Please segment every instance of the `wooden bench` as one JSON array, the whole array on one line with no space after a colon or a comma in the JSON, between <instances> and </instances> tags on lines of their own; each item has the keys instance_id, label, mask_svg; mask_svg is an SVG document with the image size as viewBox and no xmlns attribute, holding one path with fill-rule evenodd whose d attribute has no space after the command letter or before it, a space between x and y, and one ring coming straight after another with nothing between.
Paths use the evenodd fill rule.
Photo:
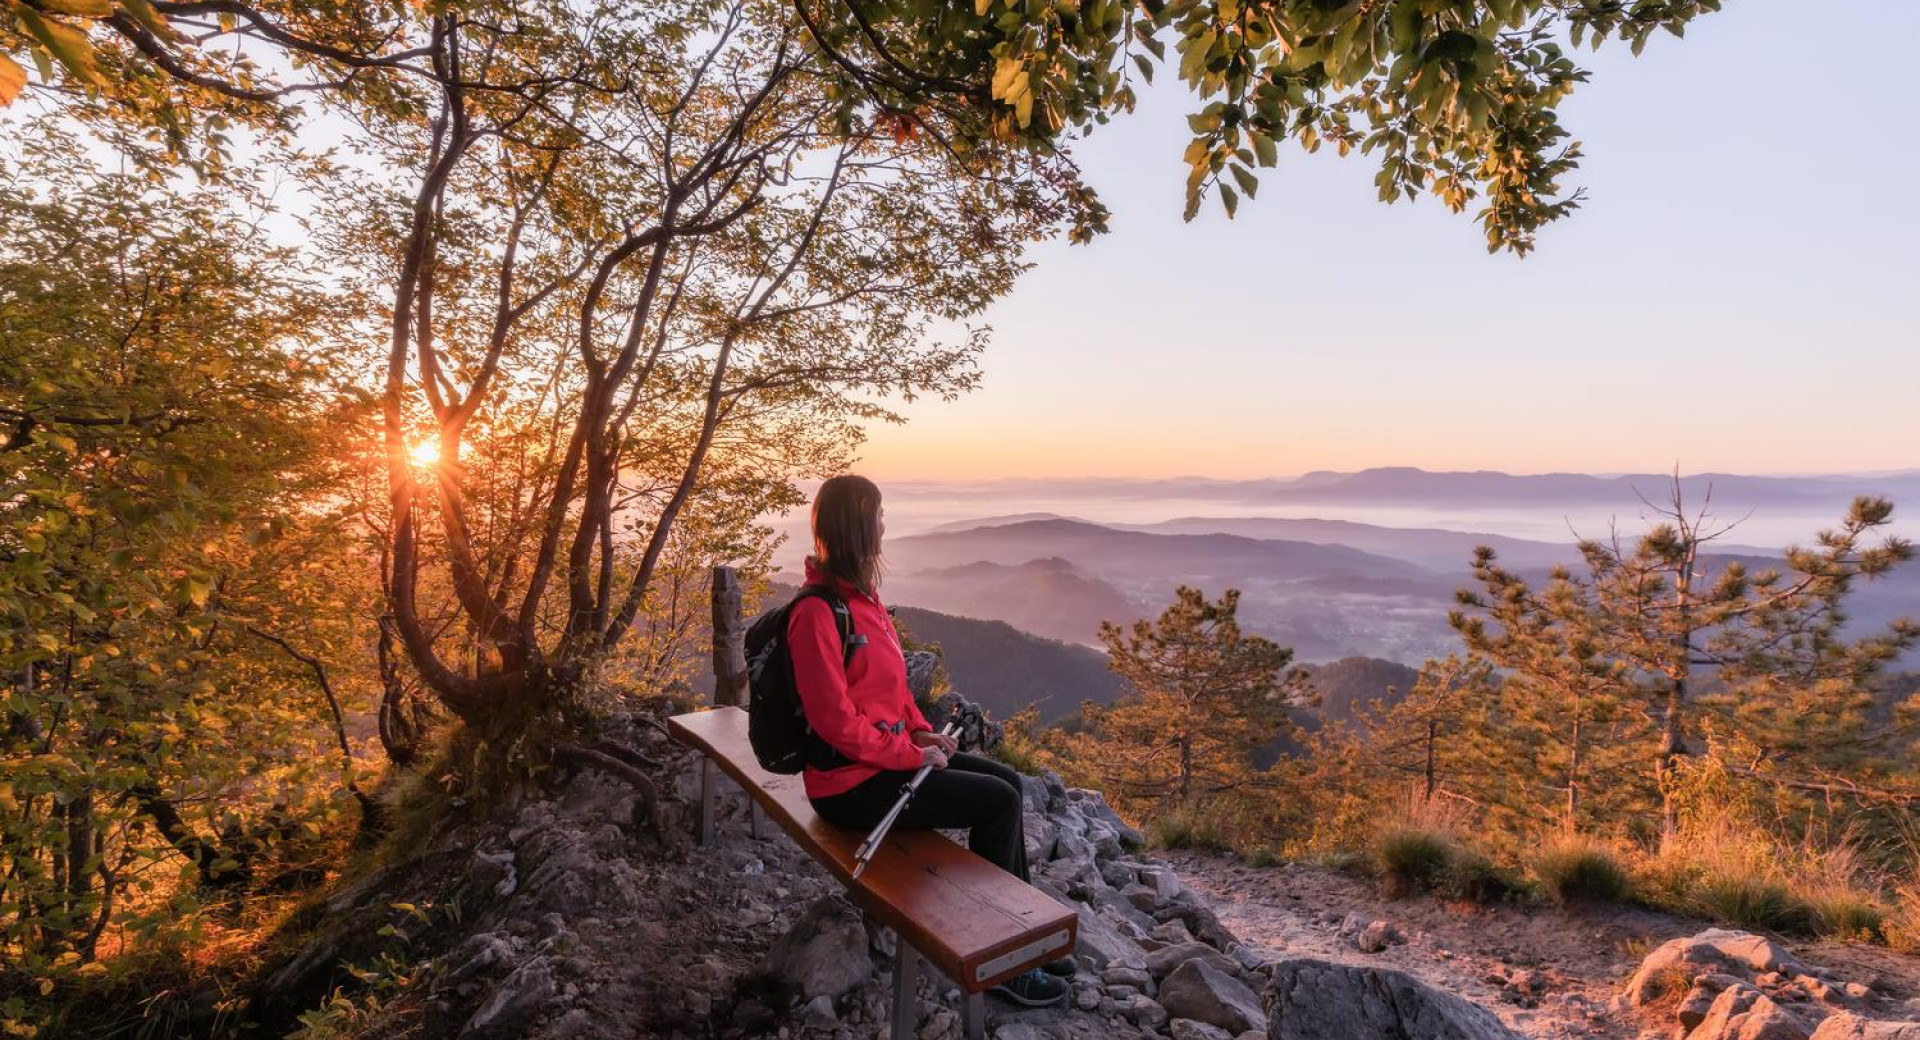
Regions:
<instances>
[{"instance_id":1,"label":"wooden bench","mask_svg":"<svg viewBox=\"0 0 1920 1040\"><path fill-rule=\"evenodd\" d=\"M736 781L792 839L846 886L857 903L898 934L892 1006L892 1037L901 1040L913 1036L917 1015L917 974L922 958L956 983L965 995L961 1016L968 1040L984 1037L984 990L1072 951L1077 937L1077 915L1044 894L934 831L894 831L857 881L852 878L856 850L866 835L838 828L817 817L805 795L800 777L771 774L760 768L749 746L746 712L736 707L722 707L668 719L674 737L706 754L702 779L702 842L711 840L713 765Z\"/></svg>"}]
</instances>

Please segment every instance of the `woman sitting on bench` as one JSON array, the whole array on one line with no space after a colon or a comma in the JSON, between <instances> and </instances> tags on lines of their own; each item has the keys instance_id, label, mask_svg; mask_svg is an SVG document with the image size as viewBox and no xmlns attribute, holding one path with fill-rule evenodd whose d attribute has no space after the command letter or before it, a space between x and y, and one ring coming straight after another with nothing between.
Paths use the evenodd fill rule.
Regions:
<instances>
[{"instance_id":1,"label":"woman sitting on bench","mask_svg":"<svg viewBox=\"0 0 1920 1040\"><path fill-rule=\"evenodd\" d=\"M958 751L956 741L933 731L914 702L897 633L877 594L884 520L879 488L864 477L843 474L825 481L812 506L813 554L805 560L807 585L822 585L848 606L854 634L845 649L831 606L816 595L799 601L790 612L788 633L797 690L810 728L828 746L803 771L804 788L817 813L835 826L863 831L871 830L897 801L903 786L923 764L934 767L894 825L897 829L966 828L970 850L1027 882L1020 776L1009 767L986 757ZM1047 1006L1063 999L1068 988L1056 975L1072 975L1075 966L1069 956L994 987L1003 996L1028 1006Z\"/></svg>"}]
</instances>

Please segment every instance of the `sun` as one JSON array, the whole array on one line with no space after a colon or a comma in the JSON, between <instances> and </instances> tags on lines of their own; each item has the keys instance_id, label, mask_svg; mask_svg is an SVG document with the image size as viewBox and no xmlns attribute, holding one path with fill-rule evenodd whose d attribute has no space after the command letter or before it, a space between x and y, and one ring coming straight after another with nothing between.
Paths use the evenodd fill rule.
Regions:
<instances>
[{"instance_id":1,"label":"sun","mask_svg":"<svg viewBox=\"0 0 1920 1040\"><path fill-rule=\"evenodd\" d=\"M440 460L440 451L437 442L426 440L415 443L409 450L409 458L416 467L430 469L436 466Z\"/></svg>"}]
</instances>

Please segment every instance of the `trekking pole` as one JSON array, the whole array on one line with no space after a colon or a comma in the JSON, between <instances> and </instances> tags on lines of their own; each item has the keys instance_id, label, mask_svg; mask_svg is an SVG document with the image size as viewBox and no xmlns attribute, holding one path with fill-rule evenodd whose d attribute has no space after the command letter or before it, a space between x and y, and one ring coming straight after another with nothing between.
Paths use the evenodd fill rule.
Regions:
<instances>
[{"instance_id":1,"label":"trekking pole","mask_svg":"<svg viewBox=\"0 0 1920 1040\"><path fill-rule=\"evenodd\" d=\"M904 809L919 786L933 768L930 764L921 766L909 782L904 786L898 799L891 809L880 821L856 852L856 866L852 876L856 880L870 863L873 856L898 816ZM955 737L958 732L958 724L950 721L940 732L940 736Z\"/></svg>"}]
</instances>

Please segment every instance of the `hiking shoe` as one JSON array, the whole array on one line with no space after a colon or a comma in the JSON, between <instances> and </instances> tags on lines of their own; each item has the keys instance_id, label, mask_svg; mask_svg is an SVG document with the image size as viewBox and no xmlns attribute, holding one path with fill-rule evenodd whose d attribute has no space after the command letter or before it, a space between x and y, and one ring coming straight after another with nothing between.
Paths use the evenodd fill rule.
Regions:
<instances>
[{"instance_id":1,"label":"hiking shoe","mask_svg":"<svg viewBox=\"0 0 1920 1040\"><path fill-rule=\"evenodd\" d=\"M1040 966L1040 970L1052 975L1064 978L1071 978L1078 972L1078 965L1073 955L1067 955Z\"/></svg>"},{"instance_id":2,"label":"hiking shoe","mask_svg":"<svg viewBox=\"0 0 1920 1040\"><path fill-rule=\"evenodd\" d=\"M1031 1007L1046 1007L1060 1002L1068 995L1068 986L1063 982L1037 967L994 987L994 992L1016 1003Z\"/></svg>"}]
</instances>

